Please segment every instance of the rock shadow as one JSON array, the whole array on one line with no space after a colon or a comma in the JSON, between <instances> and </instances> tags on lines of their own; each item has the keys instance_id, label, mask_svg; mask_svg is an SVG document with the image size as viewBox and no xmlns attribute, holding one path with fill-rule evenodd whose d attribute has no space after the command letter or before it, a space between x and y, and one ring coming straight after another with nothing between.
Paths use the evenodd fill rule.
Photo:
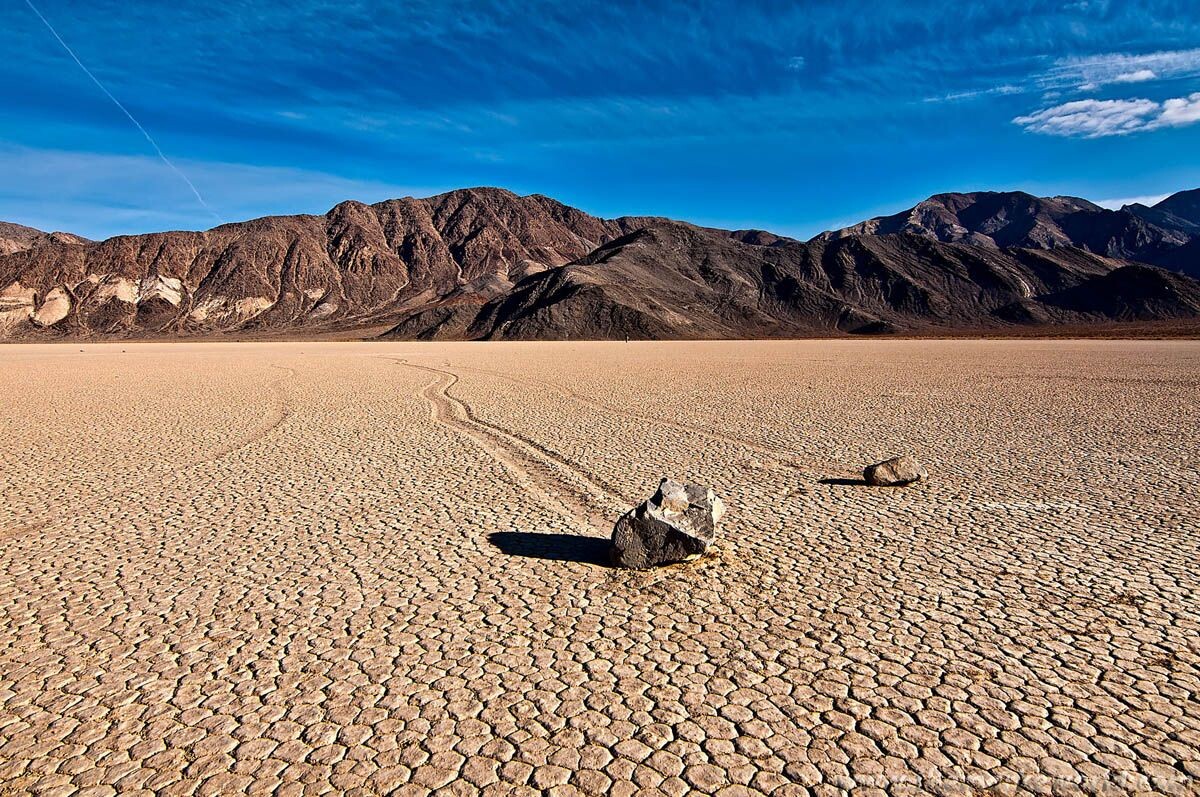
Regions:
<instances>
[{"instance_id":1,"label":"rock shadow","mask_svg":"<svg viewBox=\"0 0 1200 797\"><path fill-rule=\"evenodd\" d=\"M819 480L819 483L824 485L847 486L870 486L866 480L859 478L824 478Z\"/></svg>"},{"instance_id":2,"label":"rock shadow","mask_svg":"<svg viewBox=\"0 0 1200 797\"><path fill-rule=\"evenodd\" d=\"M490 543L507 555L552 561L575 562L610 567L610 539L567 534L512 531L491 533L488 538Z\"/></svg>"}]
</instances>

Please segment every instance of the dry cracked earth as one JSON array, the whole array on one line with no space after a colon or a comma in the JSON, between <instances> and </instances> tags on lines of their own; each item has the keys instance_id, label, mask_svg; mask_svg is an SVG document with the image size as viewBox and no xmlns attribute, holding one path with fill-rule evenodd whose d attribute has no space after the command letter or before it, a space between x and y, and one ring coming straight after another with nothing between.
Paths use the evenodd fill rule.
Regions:
<instances>
[{"instance_id":1,"label":"dry cracked earth","mask_svg":"<svg viewBox=\"0 0 1200 797\"><path fill-rule=\"evenodd\" d=\"M813 341L809 342L473 344L142 344L0 347L0 794L215 794L830 794L1197 793L1200 770L1200 342ZM729 507L717 555L653 572L615 571L604 564L611 522L668 474L713 485ZM870 488L855 481L861 465L907 450L922 456L930 481L902 490Z\"/></svg>"}]
</instances>

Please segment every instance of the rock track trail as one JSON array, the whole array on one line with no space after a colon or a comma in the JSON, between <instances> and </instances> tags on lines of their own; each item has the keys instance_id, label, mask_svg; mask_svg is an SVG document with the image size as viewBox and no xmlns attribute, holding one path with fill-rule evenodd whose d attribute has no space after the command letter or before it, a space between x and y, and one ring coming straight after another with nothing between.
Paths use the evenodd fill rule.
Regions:
<instances>
[{"instance_id":1,"label":"rock track trail","mask_svg":"<svg viewBox=\"0 0 1200 797\"><path fill-rule=\"evenodd\" d=\"M524 435L478 418L467 402L450 394L450 390L461 378L454 372L410 362L406 359L385 358L407 368L435 374L435 378L418 393L428 403L432 417L436 422L469 439L508 471L516 484L541 504L562 517L572 526L586 533L608 533L613 519L627 508L628 502L612 486L563 457Z\"/></svg>"},{"instance_id":2,"label":"rock track trail","mask_svg":"<svg viewBox=\"0 0 1200 797\"><path fill-rule=\"evenodd\" d=\"M768 461L751 463L766 470L780 470L813 474L826 472L829 464L803 460L781 448L764 445L743 438L717 432L711 429L651 415L629 411L603 402L551 381L538 379L522 379L511 374L475 366L459 366L466 369L494 376L527 388L548 388L564 398L599 412L666 427L689 434L698 435L759 454Z\"/></svg>"}]
</instances>

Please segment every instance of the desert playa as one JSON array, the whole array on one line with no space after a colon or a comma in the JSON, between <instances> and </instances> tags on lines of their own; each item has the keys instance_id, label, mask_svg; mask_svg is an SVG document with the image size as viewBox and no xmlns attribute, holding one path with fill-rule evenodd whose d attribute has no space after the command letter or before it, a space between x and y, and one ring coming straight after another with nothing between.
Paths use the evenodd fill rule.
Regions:
<instances>
[{"instance_id":1,"label":"desert playa","mask_svg":"<svg viewBox=\"0 0 1200 797\"><path fill-rule=\"evenodd\" d=\"M0 346L0 794L751 794L1096 793L1195 793L1200 765L1200 343L1184 341L966 341L833 340L798 342L624 343L89 343ZM715 555L649 572L609 568L607 543L615 517L646 497L664 475L712 486L728 508ZM860 484L863 465L910 450L928 466L929 479L904 489Z\"/></svg>"}]
</instances>

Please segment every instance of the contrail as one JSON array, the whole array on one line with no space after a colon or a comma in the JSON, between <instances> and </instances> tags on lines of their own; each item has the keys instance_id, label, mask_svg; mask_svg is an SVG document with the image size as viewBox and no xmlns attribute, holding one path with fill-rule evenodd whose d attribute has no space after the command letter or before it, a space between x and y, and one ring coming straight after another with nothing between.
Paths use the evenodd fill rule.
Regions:
<instances>
[{"instance_id":1,"label":"contrail","mask_svg":"<svg viewBox=\"0 0 1200 797\"><path fill-rule=\"evenodd\" d=\"M31 0L25 0L25 2L79 67L143 135L166 166L181 178L195 196L201 206L223 224L223 219L207 203L191 180L171 161L144 127L85 65Z\"/></svg>"}]
</instances>

